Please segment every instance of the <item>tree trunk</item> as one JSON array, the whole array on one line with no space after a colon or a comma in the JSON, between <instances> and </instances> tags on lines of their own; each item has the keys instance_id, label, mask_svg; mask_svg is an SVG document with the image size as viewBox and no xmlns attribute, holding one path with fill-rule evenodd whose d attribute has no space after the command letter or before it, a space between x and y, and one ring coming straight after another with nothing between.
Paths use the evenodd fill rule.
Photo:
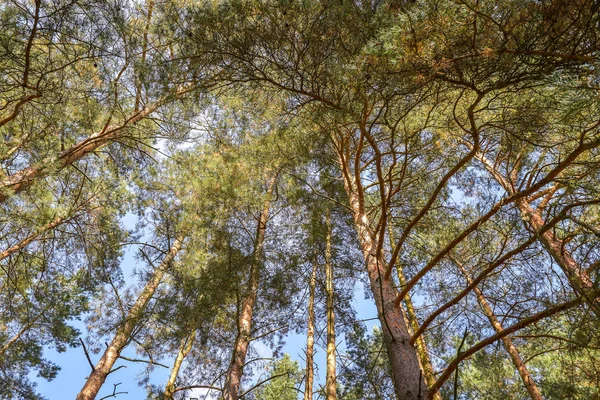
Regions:
<instances>
[{"instance_id":1,"label":"tree trunk","mask_svg":"<svg viewBox=\"0 0 600 400\"><path fill-rule=\"evenodd\" d=\"M517 349L510 337L505 336L501 339L514 364L532 400L544 400L539 389L530 374L526 366L523 362ZM498 332L502 332L504 328L489 305L483 293L476 285L473 290L484 313L489 320L493 328ZM451 257L453 261L461 271L470 285L472 282L472 277L460 262Z\"/></svg>"},{"instance_id":2,"label":"tree trunk","mask_svg":"<svg viewBox=\"0 0 600 400\"><path fill-rule=\"evenodd\" d=\"M314 324L315 318L314 312L315 294L316 279L318 264L317 255L317 251L315 250L313 265L310 281L309 288L308 319L307 338L306 361L306 381L304 395L304 400L312 400L313 396L314 363L313 354L314 356L314 334L315 328Z\"/></svg>"},{"instance_id":3,"label":"tree trunk","mask_svg":"<svg viewBox=\"0 0 600 400\"><path fill-rule=\"evenodd\" d=\"M429 357L429 353L424 339L421 334L417 339L415 343L418 354L421 367L423 370L424 377L428 387L432 387L436 381L434 368ZM406 307L409 325L413 334L419 330L419 324L415 309L410 296L407 295L404 300ZM396 268L398 280L401 287L405 287L405 279L402 267L399 262L396 262ZM390 242L392 253L394 250L394 238L393 231L390 227L389 233L390 237ZM436 392L433 396L433 400L442 400L441 394Z\"/></svg>"},{"instance_id":4,"label":"tree trunk","mask_svg":"<svg viewBox=\"0 0 600 400\"><path fill-rule=\"evenodd\" d=\"M195 339L196 331L197 330L193 330L190 335L182 339L178 353L176 358L169 378L165 388L164 396L164 400L172 400L175 389L175 382L177 378L179 371L184 359L188 355L192 348Z\"/></svg>"},{"instance_id":5,"label":"tree trunk","mask_svg":"<svg viewBox=\"0 0 600 400\"><path fill-rule=\"evenodd\" d=\"M163 276L171 264L182 244L183 236L178 235L174 241L169 251L159 266L154 272L132 307L129 311L127 316L118 329L113 339L90 375L80 393L77 395L76 400L93 400L96 396L105 381L113 366L118 359L122 350L129 342L131 335L144 311L144 310L162 279Z\"/></svg>"},{"instance_id":6,"label":"tree trunk","mask_svg":"<svg viewBox=\"0 0 600 400\"><path fill-rule=\"evenodd\" d=\"M246 357L250 341L251 335L253 311L257 296L262 260L262 252L266 228L268 220L271 198L276 180L274 176L270 181L264 207L262 211L258 222L253 253L253 259L249 275L249 279L246 292L238 318L238 334L235 341L232 357L226 376L226 380L223 389L223 400L238 400L239 391Z\"/></svg>"},{"instance_id":7,"label":"tree trunk","mask_svg":"<svg viewBox=\"0 0 600 400\"><path fill-rule=\"evenodd\" d=\"M329 209L326 213L326 246L325 263L326 289L327 329L327 345L326 398L328 400L337 400L336 387L336 341L335 326L334 303L334 296L333 273L331 245L331 236L332 232Z\"/></svg>"},{"instance_id":8,"label":"tree trunk","mask_svg":"<svg viewBox=\"0 0 600 400\"><path fill-rule=\"evenodd\" d=\"M344 180L344 184L348 197L369 277L372 294L373 294L382 328L383 337L390 363L395 390L399 398L405 400L425 399L429 397L427 385L425 384L420 366L416 349L410 343L410 335L405 321L402 308L395 306L396 297L398 293L390 279L384 279L386 261L382 255L377 255L376 247L377 239L371 229L369 218L361 204L356 188L356 181L361 177L353 176L348 166L343 159L343 154L340 154L339 160Z\"/></svg>"}]
</instances>

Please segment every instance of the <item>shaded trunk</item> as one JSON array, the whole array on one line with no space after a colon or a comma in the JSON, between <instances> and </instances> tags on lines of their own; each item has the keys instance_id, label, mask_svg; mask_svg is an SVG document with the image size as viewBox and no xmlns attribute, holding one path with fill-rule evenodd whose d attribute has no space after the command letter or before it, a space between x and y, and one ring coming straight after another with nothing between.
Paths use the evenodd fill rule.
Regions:
<instances>
[{"instance_id":1,"label":"shaded trunk","mask_svg":"<svg viewBox=\"0 0 600 400\"><path fill-rule=\"evenodd\" d=\"M418 354L421 367L423 371L424 377L428 387L432 387L436 382L435 373L424 338L420 334L415 343ZM407 295L404 300L409 325L413 334L419 330L419 324L415 309L410 296ZM405 286L406 281L404 276L402 267L399 262L396 262L397 277L401 287ZM389 232L392 251L394 250L394 243L393 230L390 228ZM437 393L433 395L433 400L441 400L441 394Z\"/></svg>"},{"instance_id":2,"label":"shaded trunk","mask_svg":"<svg viewBox=\"0 0 600 400\"><path fill-rule=\"evenodd\" d=\"M306 381L304 395L304 400L312 400L313 396L314 364L314 334L315 328L314 324L315 318L314 310L316 278L318 265L317 258L317 251L315 250L313 265L309 286L308 320L307 337L306 362Z\"/></svg>"},{"instance_id":3,"label":"shaded trunk","mask_svg":"<svg viewBox=\"0 0 600 400\"><path fill-rule=\"evenodd\" d=\"M179 371L184 360L191 350L195 339L196 331L197 330L193 330L190 335L182 339L179 350L172 369L169 378L165 387L164 400L172 400L175 389L175 382L179 373Z\"/></svg>"},{"instance_id":4,"label":"shaded trunk","mask_svg":"<svg viewBox=\"0 0 600 400\"><path fill-rule=\"evenodd\" d=\"M517 349L510 337L505 336L501 338L505 348L509 354L513 363L519 374L532 400L544 400L539 389L532 378ZM494 313L483 293L476 285L473 290L484 313L486 315L495 331L498 333L504 331L504 328ZM470 285L472 282L472 278L469 273L459 261L452 258L454 262L461 271Z\"/></svg>"},{"instance_id":5,"label":"shaded trunk","mask_svg":"<svg viewBox=\"0 0 600 400\"><path fill-rule=\"evenodd\" d=\"M238 333L235 342L231 361L226 376L226 380L223 389L223 400L238 400L239 392L246 357L251 337L253 311L257 296L262 260L262 251L264 243L265 232L269 214L271 196L275 185L275 177L270 180L266 200L258 222L253 253L253 259L249 275L249 279L245 296L241 307L241 311L238 316Z\"/></svg>"},{"instance_id":6,"label":"shaded trunk","mask_svg":"<svg viewBox=\"0 0 600 400\"><path fill-rule=\"evenodd\" d=\"M326 246L325 263L326 289L327 329L327 348L326 383L326 400L334 400L337 398L336 391L336 342L335 325L334 302L333 268L332 264L331 241L331 236L332 232L329 209L326 213Z\"/></svg>"},{"instance_id":7,"label":"shaded trunk","mask_svg":"<svg viewBox=\"0 0 600 400\"><path fill-rule=\"evenodd\" d=\"M113 366L120 356L121 351L128 343L131 337L132 332L136 327L148 303L155 292L165 273L174 259L182 244L183 236L178 235L172 245L169 251L159 266L153 273L146 285L143 289L123 322L122 322L115 335L87 380L79 394L77 395L76 400L93 400L96 396L105 381Z\"/></svg>"},{"instance_id":8,"label":"shaded trunk","mask_svg":"<svg viewBox=\"0 0 600 400\"><path fill-rule=\"evenodd\" d=\"M356 188L356 180L361 178L352 175L347 165L344 161L342 153L340 160L345 189L348 197L368 273L371 289L378 312L378 317L381 323L384 342L390 363L395 390L399 398L404 400L423 399L428 398L428 389L423 378L416 349L410 343L410 336L402 309L394 304L398 293L390 279L384 279L386 262L382 255L376 255L377 239L370 228L369 218L362 206Z\"/></svg>"}]
</instances>

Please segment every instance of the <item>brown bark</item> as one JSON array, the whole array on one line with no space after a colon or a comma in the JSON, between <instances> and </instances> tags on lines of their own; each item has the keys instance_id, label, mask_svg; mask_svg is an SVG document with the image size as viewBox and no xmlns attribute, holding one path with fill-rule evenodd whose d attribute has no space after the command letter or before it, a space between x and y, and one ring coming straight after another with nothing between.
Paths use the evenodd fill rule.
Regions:
<instances>
[{"instance_id":1,"label":"brown bark","mask_svg":"<svg viewBox=\"0 0 600 400\"><path fill-rule=\"evenodd\" d=\"M429 388L435 384L435 371L429 357L429 353L424 339L421 335L416 339L415 343L418 354L421 367L423 370L424 378ZM419 324L415 309L410 296L407 295L404 300L406 308L409 325L413 334L419 330ZM406 281L403 272L402 266L396 261L396 268L398 280L401 287L405 285ZM394 239L393 230L390 228L389 236L392 249L394 252ZM441 396L439 393L435 393L433 397L436 400L441 400Z\"/></svg>"},{"instance_id":2,"label":"brown bark","mask_svg":"<svg viewBox=\"0 0 600 400\"><path fill-rule=\"evenodd\" d=\"M275 186L276 178L274 177L270 180L266 199L258 222L253 253L253 260L250 271L245 298L243 300L237 323L238 325L238 333L235 342L231 361L226 376L225 383L223 389L223 400L238 400L239 392L246 357L251 337L251 332L253 320L253 311L257 296L262 260L262 252L267 222L268 222L271 197Z\"/></svg>"},{"instance_id":3,"label":"brown bark","mask_svg":"<svg viewBox=\"0 0 600 400\"><path fill-rule=\"evenodd\" d=\"M105 381L113 366L120 356L121 351L128 343L131 337L133 331L137 325L147 305L182 245L183 236L178 235L174 241L169 251L159 266L153 273L149 280L139 295L136 301L119 327L113 339L105 351L80 392L77 396L75 400L93 400L96 396Z\"/></svg>"},{"instance_id":4,"label":"brown bark","mask_svg":"<svg viewBox=\"0 0 600 400\"><path fill-rule=\"evenodd\" d=\"M349 201L368 273L372 294L373 294L382 328L383 337L392 372L392 378L398 398L405 400L422 399L428 398L428 388L424 381L416 350L410 343L410 335L404 317L402 308L395 306L395 299L398 294L391 281L384 278L386 263L382 255L377 255L377 239L370 228L369 218L364 208L357 182L361 177L352 174L349 167L344 158L344 149L338 148L339 162L344 181L345 188Z\"/></svg>"},{"instance_id":5,"label":"brown bark","mask_svg":"<svg viewBox=\"0 0 600 400\"><path fill-rule=\"evenodd\" d=\"M164 396L164 400L172 400L175 392L175 382L179 373L180 368L185 358L191 350L195 339L196 331L197 330L193 330L190 335L182 339L179 350L177 355L172 369L169 378L165 387Z\"/></svg>"},{"instance_id":6,"label":"brown bark","mask_svg":"<svg viewBox=\"0 0 600 400\"><path fill-rule=\"evenodd\" d=\"M541 393L535 382L532 378L518 351L511 338L507 336L501 338L505 348L509 354L513 363L519 374L532 400L543 400ZM482 310L489 320L494 330L499 333L505 330L504 328L494 313L483 293L478 286L474 286L474 291ZM461 271L470 285L472 282L472 277L460 262L451 257L453 261Z\"/></svg>"},{"instance_id":7,"label":"brown bark","mask_svg":"<svg viewBox=\"0 0 600 400\"><path fill-rule=\"evenodd\" d=\"M331 241L331 236L332 232L329 209L326 213L326 246L325 263L326 289L327 329L327 354L326 377L326 400L334 400L337 398L336 387L336 342L335 325L334 302L333 268L332 264Z\"/></svg>"},{"instance_id":8,"label":"brown bark","mask_svg":"<svg viewBox=\"0 0 600 400\"><path fill-rule=\"evenodd\" d=\"M316 279L318 264L316 249L315 251L313 265L309 286L308 320L307 337L306 362L306 381L304 395L304 400L312 400L313 398L314 363L314 334L315 328L314 324L315 318L314 312L315 294Z\"/></svg>"}]
</instances>

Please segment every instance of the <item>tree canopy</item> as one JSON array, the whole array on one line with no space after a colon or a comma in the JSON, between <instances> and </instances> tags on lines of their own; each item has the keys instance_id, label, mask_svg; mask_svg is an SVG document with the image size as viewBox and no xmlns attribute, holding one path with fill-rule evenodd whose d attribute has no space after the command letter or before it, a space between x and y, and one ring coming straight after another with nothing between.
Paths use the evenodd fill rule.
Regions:
<instances>
[{"instance_id":1,"label":"tree canopy","mask_svg":"<svg viewBox=\"0 0 600 400\"><path fill-rule=\"evenodd\" d=\"M505 399L600 399L600 4L591 0L350 0L199 0L145 1L13 0L0 4L0 398L43 399L35 383L61 375L60 358L48 356L50 350L85 353L88 378L71 381L79 399L126 398L133 381L109 388L105 381L131 362L146 366L137 379L150 399L180 399L195 395L218 399ZM280 357L290 340L305 350ZM363 315L365 303L374 305L377 315ZM169 379L158 381L156 371L165 369Z\"/></svg>"}]
</instances>

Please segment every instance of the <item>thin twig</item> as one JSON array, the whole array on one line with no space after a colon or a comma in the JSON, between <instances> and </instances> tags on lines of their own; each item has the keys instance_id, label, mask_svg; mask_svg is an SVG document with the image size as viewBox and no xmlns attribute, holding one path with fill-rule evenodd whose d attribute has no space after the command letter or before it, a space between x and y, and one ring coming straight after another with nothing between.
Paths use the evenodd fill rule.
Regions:
<instances>
[{"instance_id":1,"label":"thin twig","mask_svg":"<svg viewBox=\"0 0 600 400\"><path fill-rule=\"evenodd\" d=\"M116 392L116 387L122 383L116 383L118 384L113 384L114 388L113 389L113 393L109 395L105 396L98 400L103 400L111 397L115 397L120 394L128 394L128 392Z\"/></svg>"},{"instance_id":2,"label":"thin twig","mask_svg":"<svg viewBox=\"0 0 600 400\"><path fill-rule=\"evenodd\" d=\"M457 400L458 396L458 384L459 370L458 365L455 371L454 388L454 400ZM460 356L461 351L466 339L468 331L466 326L465 331L463 335L463 337L457 351L456 359Z\"/></svg>"},{"instance_id":3,"label":"thin twig","mask_svg":"<svg viewBox=\"0 0 600 400\"><path fill-rule=\"evenodd\" d=\"M89 364L90 365L93 372L95 371L95 367L93 363L92 362L87 349L82 339L80 337L79 339L83 348L84 352Z\"/></svg>"}]
</instances>

